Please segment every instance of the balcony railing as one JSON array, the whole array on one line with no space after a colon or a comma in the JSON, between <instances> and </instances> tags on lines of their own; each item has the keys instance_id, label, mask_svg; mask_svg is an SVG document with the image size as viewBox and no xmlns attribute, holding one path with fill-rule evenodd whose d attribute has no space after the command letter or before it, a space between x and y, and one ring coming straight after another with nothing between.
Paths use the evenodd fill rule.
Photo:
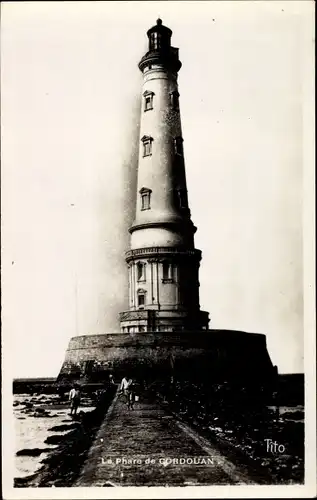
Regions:
<instances>
[{"instance_id":1,"label":"balcony railing","mask_svg":"<svg viewBox=\"0 0 317 500\"><path fill-rule=\"evenodd\" d=\"M176 254L180 256L194 257L200 260L201 256L201 251L197 249L184 249L172 247L151 247L147 248L143 248L130 250L125 253L126 260L130 260L137 257L147 255L155 256L159 257L167 254L171 255L172 254Z\"/></svg>"}]
</instances>

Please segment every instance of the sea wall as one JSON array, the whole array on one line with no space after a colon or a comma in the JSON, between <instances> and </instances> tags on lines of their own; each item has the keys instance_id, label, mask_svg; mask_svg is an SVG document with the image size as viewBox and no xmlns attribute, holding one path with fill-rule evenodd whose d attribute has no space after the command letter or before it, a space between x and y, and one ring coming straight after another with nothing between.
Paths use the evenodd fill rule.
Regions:
<instances>
[{"instance_id":1,"label":"sea wall","mask_svg":"<svg viewBox=\"0 0 317 500\"><path fill-rule=\"evenodd\" d=\"M266 346L266 335L236 331L222 330L210 330L212 331L124 334L111 333L100 335L88 335L71 338L59 378L80 378L85 377L93 381L103 377L105 373L111 371L118 376L127 371L153 377L159 373L168 375L185 374L193 378L207 375L215 379L249 378L250 374L258 380L265 380L273 375L274 370Z\"/></svg>"}]
</instances>

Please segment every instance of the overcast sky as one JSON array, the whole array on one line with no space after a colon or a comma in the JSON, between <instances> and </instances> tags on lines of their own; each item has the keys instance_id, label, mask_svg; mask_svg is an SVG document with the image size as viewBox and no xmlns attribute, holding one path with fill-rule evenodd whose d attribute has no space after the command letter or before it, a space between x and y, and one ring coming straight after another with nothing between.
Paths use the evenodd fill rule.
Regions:
<instances>
[{"instance_id":1,"label":"overcast sky","mask_svg":"<svg viewBox=\"0 0 317 500\"><path fill-rule=\"evenodd\" d=\"M16 2L2 4L2 113L3 117L2 178L4 280L3 285L3 319L6 346L10 340L10 362L13 376L54 376L58 374L70 337L79 334L95 334L119 331L118 312L127 308L125 253L129 243L127 229L132 217L139 115L139 99L142 79L137 64L146 49L146 30L154 24L159 15L173 31L172 44L179 48L183 66L179 74L179 88L189 200L193 221L198 227L195 241L203 256L200 272L200 307L210 312L211 327L243 330L266 334L269 353L281 372L303 371L303 350L302 219L304 55L311 45L311 2L226 2Z\"/></svg>"}]
</instances>

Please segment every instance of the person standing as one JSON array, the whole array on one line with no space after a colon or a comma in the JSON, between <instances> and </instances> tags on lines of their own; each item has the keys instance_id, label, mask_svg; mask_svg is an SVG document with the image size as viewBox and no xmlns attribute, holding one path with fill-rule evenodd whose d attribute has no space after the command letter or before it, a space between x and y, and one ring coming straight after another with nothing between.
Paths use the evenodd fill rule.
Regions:
<instances>
[{"instance_id":1,"label":"person standing","mask_svg":"<svg viewBox=\"0 0 317 500\"><path fill-rule=\"evenodd\" d=\"M133 410L134 408L135 399L136 391L135 392L136 388L134 381L131 379L130 378L130 383L128 389L128 409Z\"/></svg>"},{"instance_id":2,"label":"person standing","mask_svg":"<svg viewBox=\"0 0 317 500\"><path fill-rule=\"evenodd\" d=\"M73 387L70 391L69 396L70 405L71 405L70 415L76 415L80 402L80 393L79 386L76 384L75 383Z\"/></svg>"}]
</instances>

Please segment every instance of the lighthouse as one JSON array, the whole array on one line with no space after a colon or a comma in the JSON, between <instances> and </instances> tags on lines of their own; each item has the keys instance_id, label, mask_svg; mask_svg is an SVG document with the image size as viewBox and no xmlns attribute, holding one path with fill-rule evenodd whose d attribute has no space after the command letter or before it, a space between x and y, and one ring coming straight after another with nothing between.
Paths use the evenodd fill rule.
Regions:
<instances>
[{"instance_id":1,"label":"lighthouse","mask_svg":"<svg viewBox=\"0 0 317 500\"><path fill-rule=\"evenodd\" d=\"M178 72L182 65L179 59L178 49L171 46L172 31L158 19L155 25L147 31L148 50L141 59L138 66L143 76L143 84L141 90L140 127L136 201L134 222L130 228L130 248L125 255L128 268L129 292L129 309L120 314L120 333L162 332L202 330L208 330L209 318L208 313L200 310L199 295L199 269L201 258L201 251L195 248L194 239L196 228L192 222L188 201L184 154L184 140L182 134L180 111L180 96L178 86Z\"/></svg>"},{"instance_id":2,"label":"lighthouse","mask_svg":"<svg viewBox=\"0 0 317 500\"><path fill-rule=\"evenodd\" d=\"M178 49L171 46L172 31L158 19L155 26L148 30L148 50L138 64L143 76L141 95L139 149L136 198L134 219L130 228L130 246L125 255L128 271L129 301L126 310L119 314L120 331L106 332L91 335L87 333L70 339L58 381L104 382L110 370L118 378L129 373L142 380L174 380L175 376L178 380L202 379L217 382L227 380L245 387L247 383L256 384L261 387L269 382L275 374L267 349L265 335L238 331L209 329L209 313L200 309L199 294L199 268L201 260L201 251L195 248L194 239L196 228L192 221L188 201L184 154L184 139L182 133L180 114L180 96L177 79L181 64L178 54Z\"/></svg>"}]
</instances>

